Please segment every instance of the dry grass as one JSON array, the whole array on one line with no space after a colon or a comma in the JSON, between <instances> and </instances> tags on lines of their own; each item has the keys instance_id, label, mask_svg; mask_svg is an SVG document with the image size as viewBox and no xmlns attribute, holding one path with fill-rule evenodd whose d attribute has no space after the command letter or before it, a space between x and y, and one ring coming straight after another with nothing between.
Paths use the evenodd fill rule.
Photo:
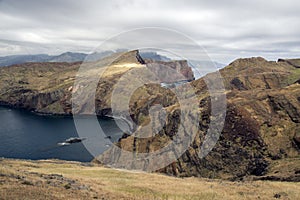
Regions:
<instances>
[{"instance_id":1,"label":"dry grass","mask_svg":"<svg viewBox=\"0 0 300 200\"><path fill-rule=\"evenodd\" d=\"M218 180L214 180L195 178L179 178L171 177L159 174L151 174L145 173L111 169L96 165L86 166L82 165L82 163L50 160L44 161L29 161L5 159L1 161L0 176L0 199L90 199L94 198L107 199L274 199L274 194L280 194L280 199L297 199L300 195L300 183L259 181L251 182L233 182ZM56 174L63 175L64 179L63 181L52 179L45 180L43 177L50 174ZM65 179L73 182L66 186ZM81 185L77 189L75 185Z\"/></svg>"}]
</instances>

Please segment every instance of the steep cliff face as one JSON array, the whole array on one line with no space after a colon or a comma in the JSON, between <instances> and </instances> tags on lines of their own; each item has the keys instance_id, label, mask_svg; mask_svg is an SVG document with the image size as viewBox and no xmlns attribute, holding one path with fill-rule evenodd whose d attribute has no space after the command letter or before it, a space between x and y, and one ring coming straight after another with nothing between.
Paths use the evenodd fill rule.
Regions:
<instances>
[{"instance_id":1,"label":"steep cliff face","mask_svg":"<svg viewBox=\"0 0 300 200\"><path fill-rule=\"evenodd\" d=\"M249 58L247 59L238 59L220 71L226 88L227 105L225 125L217 144L205 158L201 158L198 153L208 130L211 119L211 101L207 87L203 78L191 82L190 85L194 88L199 106L192 111L199 114L199 119L191 120L197 122L199 127L191 146L178 160L157 171L178 176L197 176L217 178L240 179L253 176L257 179L290 180L299 181L300 158L299 160L300 101L299 68L287 62L269 62L262 58ZM74 86L75 77L81 63L32 63L28 64L0 68L0 103L47 114L72 114L72 91L77 90ZM117 145L134 154L155 151L163 147L174 138L179 128L181 106L173 90L162 87L158 84L150 83L136 89L130 99L130 116L137 125L136 130L140 130L151 122L149 107L160 104L166 112L166 122L158 133L151 129L144 129L145 135L154 135L149 138L138 138L128 135L124 135ZM165 63L154 62L147 63L139 56L138 51L132 51L125 54L117 54L112 57L107 57L84 72L81 78L85 76L101 77L96 88L95 104L97 115L105 115L110 113L112 91L124 76L134 72L141 77L147 77L144 69L148 67L155 75L161 75L160 82L184 77L188 80L192 80L191 70L184 61L168 62L166 64L172 70L180 72L182 76L164 80L164 76L172 75L166 69L166 74L160 73ZM127 84L121 85L119 89L127 89L135 79L128 79ZM111 159L108 152L115 150L113 148L97 160L101 162L105 159ZM185 126L181 131L187 136L191 131ZM88 99L89 84L81 91L86 92ZM181 85L177 90L185 90L186 85ZM105 66L110 64L109 68L103 70ZM78 107L79 114L82 107ZM184 93L189 97L189 93Z\"/></svg>"},{"instance_id":2,"label":"steep cliff face","mask_svg":"<svg viewBox=\"0 0 300 200\"><path fill-rule=\"evenodd\" d=\"M227 90L227 100L228 104L227 109L225 126L219 141L211 153L205 159L199 160L198 156L190 157L188 162L181 158L179 162L178 166L186 166L185 169L189 174L192 168L193 175L198 175L222 177L226 176L236 179L244 176L255 175L261 178L279 180L300 180L300 176L296 173L300 166L299 152L299 146L295 143L299 129L299 122L300 104L299 100L300 92L300 86L296 81L299 77L299 69L287 63L283 63L269 62L262 58L251 58L249 59L239 59L220 71L224 79L225 86ZM204 88L202 80L198 80L193 83L200 88ZM193 156L194 149L186 153ZM190 165L197 161L200 165ZM278 166L282 166L281 170Z\"/></svg>"},{"instance_id":3,"label":"steep cliff face","mask_svg":"<svg viewBox=\"0 0 300 200\"><path fill-rule=\"evenodd\" d=\"M78 89L73 87L77 73L82 63L81 62L73 63L60 63L53 62L49 63L28 63L0 68L0 104L7 105L20 108L24 108L35 112L47 114L72 114L72 91ZM188 66L186 61L152 62L147 65L140 55L138 50L133 51L118 53L108 56L97 62L85 63L88 67L84 68L85 72L82 74L88 78L92 77L100 79L99 80L95 95L96 113L99 115L105 115L109 113L111 108L111 97L114 85L119 81L122 76L131 70L139 70L141 74L145 72L147 67L156 76L158 76L157 80L162 82L166 80L173 82L184 80L194 80L191 68ZM87 90L81 90L89 95L90 88L87 83ZM126 84L133 84L129 82Z\"/></svg>"},{"instance_id":4,"label":"steep cliff face","mask_svg":"<svg viewBox=\"0 0 300 200\"><path fill-rule=\"evenodd\" d=\"M70 114L70 100L71 92L70 87L72 87L76 73L81 63L27 63L20 65L16 65L8 67L4 67L0 69L0 100L1 104L7 105L47 114Z\"/></svg>"},{"instance_id":5,"label":"steep cliff face","mask_svg":"<svg viewBox=\"0 0 300 200\"><path fill-rule=\"evenodd\" d=\"M183 81L191 81L195 79L194 76L192 69L188 64L189 63L185 60L171 61L163 62L165 61L156 61L146 60L146 66L155 74L156 74L163 83L171 83Z\"/></svg>"},{"instance_id":6,"label":"steep cliff face","mask_svg":"<svg viewBox=\"0 0 300 200\"><path fill-rule=\"evenodd\" d=\"M198 96L199 104L199 129L191 146L177 161L157 171L177 176L197 176L215 178L225 178L233 180L249 178L294 181L300 181L300 177L298 172L300 167L299 144L300 85L296 81L299 77L297 68L287 63L269 62L262 58L251 58L247 59L239 59L220 71L223 77L226 89L227 105L225 125L221 135L215 147L204 159L199 156L200 148L207 133L211 115L210 106L210 99L204 79L200 79L192 82ZM126 136L119 141L118 146L133 154L153 152L163 147L172 140L177 131L180 117L180 106L173 97L173 103L166 107L168 117L165 125L162 130L153 137L149 139ZM97 161L109 163L113 158L118 163L118 167L127 167L130 159L113 147L99 157ZM135 109L135 119L138 123L141 110ZM147 162L143 162L142 167L147 170ZM163 94L157 101L164 102ZM154 96L159 97L157 93L152 89ZM187 130L183 130L186 135L191 133Z\"/></svg>"},{"instance_id":7,"label":"steep cliff face","mask_svg":"<svg viewBox=\"0 0 300 200\"><path fill-rule=\"evenodd\" d=\"M192 175L197 176L237 179L252 175L277 180L296 180L300 181L300 177L296 173L300 166L298 141L300 104L297 101L300 95L300 89L299 85L292 85L287 88L276 90L264 91L251 91L235 92L233 91L228 93L228 102L225 125L220 138L217 144L212 151L204 159L200 159L197 153L199 149L200 142L195 141L192 148L183 155L176 163L161 170L163 172L183 176L188 176ZM277 165L282 165L282 163L286 164L280 169L273 170ZM198 137L203 138L203 137L200 132ZM288 168L288 173L282 172ZM269 175L276 172L277 174Z\"/></svg>"}]
</instances>

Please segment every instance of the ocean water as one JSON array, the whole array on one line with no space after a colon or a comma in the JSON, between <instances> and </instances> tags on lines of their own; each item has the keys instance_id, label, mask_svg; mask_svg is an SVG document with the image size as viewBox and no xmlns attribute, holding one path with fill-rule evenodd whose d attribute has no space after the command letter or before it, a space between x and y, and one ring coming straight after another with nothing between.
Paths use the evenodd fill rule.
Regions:
<instances>
[{"instance_id":1,"label":"ocean water","mask_svg":"<svg viewBox=\"0 0 300 200\"><path fill-rule=\"evenodd\" d=\"M66 146L60 146L56 143L62 142L71 137L79 137L72 117L68 116L41 116L27 111L16 109L12 109L4 107L0 107L0 157L27 159L60 159L87 162L91 161L93 157L82 143L77 143ZM96 142L104 146L96 146L103 150L107 149L109 145L104 145L118 140L123 135L113 119L98 119L98 121L105 133L110 138L103 137L101 142ZM91 143L92 138L87 138L86 141ZM91 131L87 126L86 130L87 132ZM88 118L84 119L88 122Z\"/></svg>"}]
</instances>

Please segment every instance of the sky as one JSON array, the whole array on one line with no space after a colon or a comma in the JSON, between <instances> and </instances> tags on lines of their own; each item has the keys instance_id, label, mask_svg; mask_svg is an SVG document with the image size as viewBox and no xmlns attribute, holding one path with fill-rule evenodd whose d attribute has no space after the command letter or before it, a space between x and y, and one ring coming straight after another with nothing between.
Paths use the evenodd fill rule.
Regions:
<instances>
[{"instance_id":1,"label":"sky","mask_svg":"<svg viewBox=\"0 0 300 200\"><path fill-rule=\"evenodd\" d=\"M191 38L199 45L203 47L211 59L226 64L237 58L244 57L262 56L270 60L277 60L277 58L289 58L300 57L300 0L274 0L270 1L262 0L213 0L209 1L193 0L188 1L168 0L112 0L108 1L98 0L0 0L0 56L20 54L36 54L40 53L59 54L67 51L82 52L91 52L104 41L122 32L138 28L149 27L160 27L175 30ZM183 44L177 44L175 48L188 48Z\"/></svg>"}]
</instances>

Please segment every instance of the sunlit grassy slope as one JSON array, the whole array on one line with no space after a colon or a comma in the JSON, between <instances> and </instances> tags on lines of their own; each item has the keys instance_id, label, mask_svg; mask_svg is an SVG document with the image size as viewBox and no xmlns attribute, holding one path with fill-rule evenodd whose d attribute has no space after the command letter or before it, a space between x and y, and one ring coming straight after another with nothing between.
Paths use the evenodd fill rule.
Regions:
<instances>
[{"instance_id":1,"label":"sunlit grassy slope","mask_svg":"<svg viewBox=\"0 0 300 200\"><path fill-rule=\"evenodd\" d=\"M159 174L148 174L148 173L124 171L107 168L99 165L87 163L71 162L55 160L33 161L2 159L0 162L0 199L100 199L274 199L274 196L280 196L280 199L297 199L300 195L300 183L286 182L252 181L238 182L234 182L196 178L179 178L171 177Z\"/></svg>"}]
</instances>

